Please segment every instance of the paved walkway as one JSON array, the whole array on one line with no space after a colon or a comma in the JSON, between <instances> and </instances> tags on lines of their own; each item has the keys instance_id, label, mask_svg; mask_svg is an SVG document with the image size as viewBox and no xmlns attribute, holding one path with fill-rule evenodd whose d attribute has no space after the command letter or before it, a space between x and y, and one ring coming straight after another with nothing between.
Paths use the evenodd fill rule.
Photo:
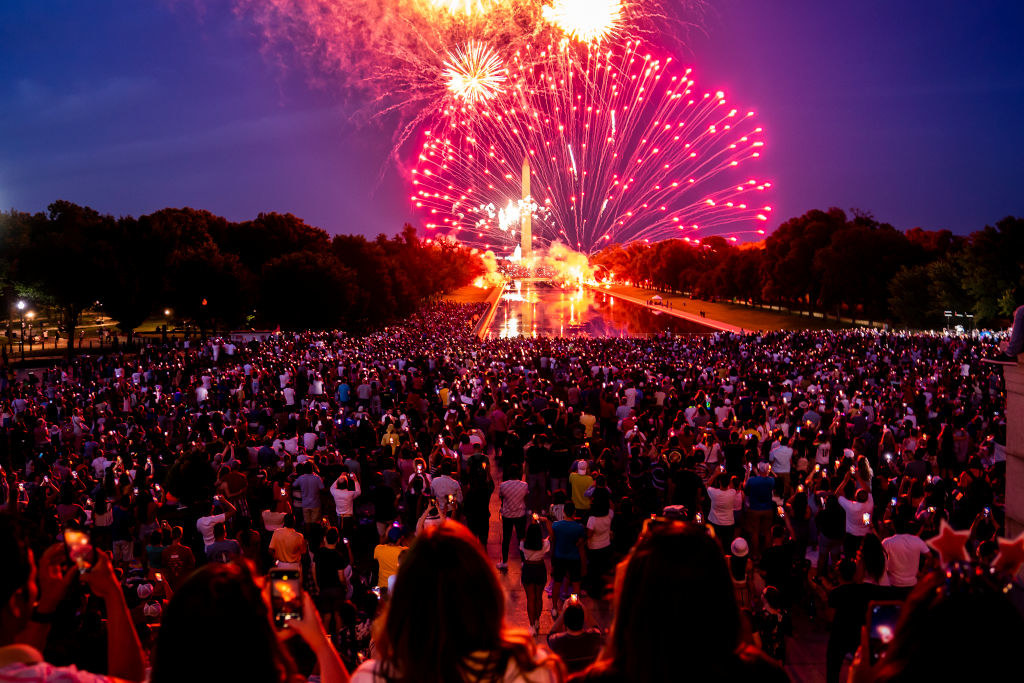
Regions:
<instances>
[{"instance_id":1,"label":"paved walkway","mask_svg":"<svg viewBox=\"0 0 1024 683\"><path fill-rule=\"evenodd\" d=\"M743 332L742 328L726 323L683 311L677 308L667 306L663 300L656 304L648 303L652 300L626 294L619 290L614 291L588 285L590 288L650 309L659 313L670 315L679 318L720 331L734 333L739 333Z\"/></svg>"}]
</instances>

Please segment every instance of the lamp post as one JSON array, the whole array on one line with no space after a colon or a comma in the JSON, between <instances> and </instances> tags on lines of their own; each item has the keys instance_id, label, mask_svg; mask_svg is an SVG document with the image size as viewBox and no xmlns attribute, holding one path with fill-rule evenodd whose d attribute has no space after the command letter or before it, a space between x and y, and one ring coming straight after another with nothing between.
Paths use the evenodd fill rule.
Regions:
<instances>
[{"instance_id":1,"label":"lamp post","mask_svg":"<svg viewBox=\"0 0 1024 683\"><path fill-rule=\"evenodd\" d=\"M951 323L951 319L953 315L953 311L948 310L944 311L944 316L945 316L947 320L946 329L948 330L950 327Z\"/></svg>"},{"instance_id":2,"label":"lamp post","mask_svg":"<svg viewBox=\"0 0 1024 683\"><path fill-rule=\"evenodd\" d=\"M24 314L27 303L23 300L19 300L15 305L19 312L20 326L20 350L21 360L25 361L24 342L25 327L24 318Z\"/></svg>"},{"instance_id":3,"label":"lamp post","mask_svg":"<svg viewBox=\"0 0 1024 683\"><path fill-rule=\"evenodd\" d=\"M30 352L33 350L34 340L34 334L32 324L32 320L34 319L35 313L34 311L27 311L25 314L29 321L28 327L28 331L30 338L29 346Z\"/></svg>"}]
</instances>

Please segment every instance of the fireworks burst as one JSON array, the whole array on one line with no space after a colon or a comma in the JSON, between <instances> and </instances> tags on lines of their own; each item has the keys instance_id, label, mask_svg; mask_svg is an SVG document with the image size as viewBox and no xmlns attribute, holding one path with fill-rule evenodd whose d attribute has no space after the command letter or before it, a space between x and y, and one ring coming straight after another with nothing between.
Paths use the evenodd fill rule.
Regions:
<instances>
[{"instance_id":1,"label":"fireworks burst","mask_svg":"<svg viewBox=\"0 0 1024 683\"><path fill-rule=\"evenodd\" d=\"M448 89L455 97L464 102L474 104L496 97L500 92L506 78L502 61L495 51L485 44L471 40L467 45L454 51L444 63Z\"/></svg>"},{"instance_id":2,"label":"fireworks burst","mask_svg":"<svg viewBox=\"0 0 1024 683\"><path fill-rule=\"evenodd\" d=\"M524 158L530 158L535 240L542 243L563 242L580 251L592 254L610 243L670 238L698 239L713 234L759 233L771 210L758 196L772 185L742 174L741 165L759 157L765 141L752 112L741 111L730 104L723 93L698 91L689 69L673 73L670 59L660 60L645 54L636 41L618 49L574 48L562 44L524 51L510 62L505 93L481 107L446 106L438 126L427 133L414 172L415 204L429 213L428 227L476 246L509 254L517 242L517 226L497 215L493 208L520 198L520 167Z\"/></svg>"},{"instance_id":3,"label":"fireworks burst","mask_svg":"<svg viewBox=\"0 0 1024 683\"><path fill-rule=\"evenodd\" d=\"M559 28L567 35L579 41L589 43L607 39L620 30L623 18L623 0L554 0L553 6L543 6L543 15L546 20Z\"/></svg>"}]
</instances>

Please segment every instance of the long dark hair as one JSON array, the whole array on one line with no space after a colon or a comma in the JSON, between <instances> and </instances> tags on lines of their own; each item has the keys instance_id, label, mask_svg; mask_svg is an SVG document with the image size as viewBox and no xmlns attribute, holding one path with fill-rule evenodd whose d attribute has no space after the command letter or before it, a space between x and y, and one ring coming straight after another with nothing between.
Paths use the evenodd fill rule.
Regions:
<instances>
[{"instance_id":1,"label":"long dark hair","mask_svg":"<svg viewBox=\"0 0 1024 683\"><path fill-rule=\"evenodd\" d=\"M226 679L260 683L283 683L297 673L294 662L277 637L270 619L269 610L248 570L243 565L211 563L191 575L174 594L164 613L155 649L151 679L151 683L177 683L184 680L193 683L220 683Z\"/></svg>"},{"instance_id":2,"label":"long dark hair","mask_svg":"<svg viewBox=\"0 0 1024 683\"><path fill-rule=\"evenodd\" d=\"M440 683L463 680L502 681L510 660L524 673L544 666L551 667L561 681L562 675L559 660L552 658L536 663L533 643L526 635L508 630L505 625L505 598L496 572L476 538L461 524L446 520L440 525L427 529L419 536L403 559L386 613L381 618L377 646L380 664L378 674L392 682ZM471 653L488 653L485 658L470 658Z\"/></svg>"},{"instance_id":3,"label":"long dark hair","mask_svg":"<svg viewBox=\"0 0 1024 683\"><path fill-rule=\"evenodd\" d=\"M963 565L951 567L947 572L935 571L921 580L904 605L892 644L873 673L873 680L895 682L933 680L956 680L993 678L1018 665L1020 643L1024 640L1024 619L1014 604L1014 597L1020 599L1019 588L1012 588L1018 595L1012 597L1004 592L1009 584L984 568ZM984 622L985 628L977 627Z\"/></svg>"},{"instance_id":4,"label":"long dark hair","mask_svg":"<svg viewBox=\"0 0 1024 683\"><path fill-rule=\"evenodd\" d=\"M678 681L682 670L693 680L719 680L728 678L729 666L741 642L741 622L729 571L719 544L700 527L680 522L668 522L653 527L642 536L625 561L626 566L616 597L616 616L607 645L594 668L612 671L623 680L656 683ZM702 615L699 620L679 616L689 615Z\"/></svg>"}]
</instances>

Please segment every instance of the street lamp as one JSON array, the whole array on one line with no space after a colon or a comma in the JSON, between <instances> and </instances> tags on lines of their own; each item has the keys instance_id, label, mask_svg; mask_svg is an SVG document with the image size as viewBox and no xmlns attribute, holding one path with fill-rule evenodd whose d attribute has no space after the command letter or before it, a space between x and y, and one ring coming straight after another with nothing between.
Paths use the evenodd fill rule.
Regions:
<instances>
[{"instance_id":1,"label":"street lamp","mask_svg":"<svg viewBox=\"0 0 1024 683\"><path fill-rule=\"evenodd\" d=\"M34 337L32 325L32 320L34 319L35 313L34 311L27 311L25 314L29 321L28 326L28 330L30 338L30 351L32 350L34 343Z\"/></svg>"},{"instance_id":2,"label":"street lamp","mask_svg":"<svg viewBox=\"0 0 1024 683\"><path fill-rule=\"evenodd\" d=\"M944 313L945 318L946 316L947 321L946 328L949 329L951 323L951 319L953 315L953 311L948 310L944 311Z\"/></svg>"},{"instance_id":3,"label":"street lamp","mask_svg":"<svg viewBox=\"0 0 1024 683\"><path fill-rule=\"evenodd\" d=\"M21 330L19 339L21 360L24 361L25 359L24 343L25 325L24 319L25 313L25 309L27 305L24 300L20 300L16 303L16 307L19 311L20 329Z\"/></svg>"}]
</instances>

